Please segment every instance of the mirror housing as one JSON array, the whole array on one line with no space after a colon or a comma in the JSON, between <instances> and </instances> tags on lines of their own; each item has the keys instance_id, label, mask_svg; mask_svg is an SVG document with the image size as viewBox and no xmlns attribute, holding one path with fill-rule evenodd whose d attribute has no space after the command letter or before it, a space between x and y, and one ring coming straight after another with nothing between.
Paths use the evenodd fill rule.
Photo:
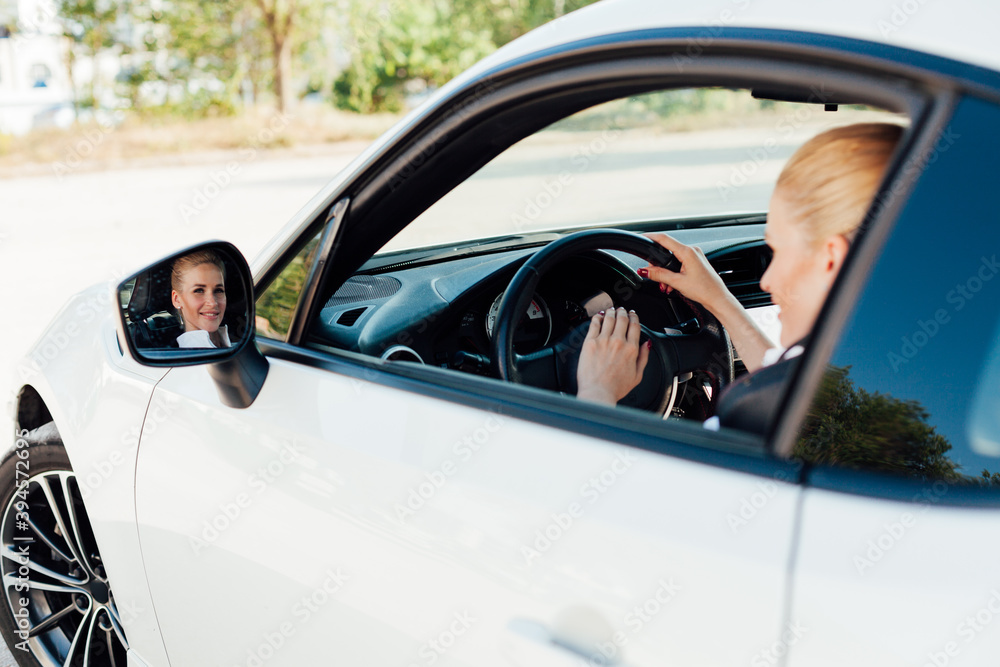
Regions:
<instances>
[{"instance_id":1,"label":"mirror housing","mask_svg":"<svg viewBox=\"0 0 1000 667\"><path fill-rule=\"evenodd\" d=\"M268 363L255 344L255 299L252 276L246 260L235 246L228 242L214 241L186 248L128 277L116 287L115 297L118 308L118 333L123 346L137 363L153 367L173 367L209 364L209 373L215 382L222 402L231 407L246 408L255 400L267 375Z\"/></svg>"}]
</instances>

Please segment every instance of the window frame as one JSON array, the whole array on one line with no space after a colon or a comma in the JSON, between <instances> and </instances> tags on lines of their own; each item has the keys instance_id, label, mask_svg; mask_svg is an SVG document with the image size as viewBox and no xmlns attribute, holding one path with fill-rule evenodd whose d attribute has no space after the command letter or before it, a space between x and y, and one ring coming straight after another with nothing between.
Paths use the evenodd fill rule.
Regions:
<instances>
[{"instance_id":1,"label":"window frame","mask_svg":"<svg viewBox=\"0 0 1000 667\"><path fill-rule=\"evenodd\" d=\"M937 133L942 98L947 101L951 83L934 73L858 52L856 40L829 38L843 50L831 50L829 45L804 45L794 32L732 30L736 33L762 33L758 41L718 39L684 73L654 73L655 65L669 62L689 45L687 38L633 40L635 35L606 38L591 44L571 44L532 64L519 63L485 77L490 86L484 93L481 82L471 82L450 98L462 112L448 111L449 104L442 104L401 133L327 201L351 194L352 200L339 241L319 277L315 295L321 300L385 243L372 228L388 212L408 210L396 200L385 205L394 177L406 175L395 189L404 189L412 167L431 169L444 156L471 151L476 145L468 133L488 124L494 113L531 97L539 84L551 83L554 77L580 89L597 86L596 80L613 81L621 92L621 77L631 77L635 91L678 87L773 82L806 86L819 71L866 102L905 110L911 120L907 144L899 153L897 163ZM730 436L681 428L653 429L654 420L636 420L628 409L581 406L573 399L526 387L429 367L417 368L386 362L343 350L266 341L265 354L474 407L488 407L546 425L688 459L771 475L778 469L791 480L800 478L802 465L781 457L780 445L801 421L800 404L785 406L777 432L762 452ZM814 368L826 364L831 340L839 337L843 322L836 326L824 319L826 344L807 353L809 373L800 372L788 389L815 388ZM825 311L852 305L864 275L852 269L827 301ZM859 244L870 255L894 218L894 208L878 211L869 240ZM376 237L361 260L352 237L367 233ZM883 78L891 76L903 81L897 89L887 90ZM788 44L774 43L775 34L793 36ZM426 208L418 205L404 217L410 221ZM511 138L485 161L524 137ZM857 270L860 258L849 263ZM674 30L653 33L685 33ZM596 54L606 58L595 63ZM610 51L618 57L606 59Z\"/></svg>"}]
</instances>

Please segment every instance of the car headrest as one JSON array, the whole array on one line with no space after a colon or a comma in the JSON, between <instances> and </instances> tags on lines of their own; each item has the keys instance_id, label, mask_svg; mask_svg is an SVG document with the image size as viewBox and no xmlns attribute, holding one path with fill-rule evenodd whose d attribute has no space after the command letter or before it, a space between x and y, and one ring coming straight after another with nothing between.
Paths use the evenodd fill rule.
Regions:
<instances>
[{"instance_id":1,"label":"car headrest","mask_svg":"<svg viewBox=\"0 0 1000 667\"><path fill-rule=\"evenodd\" d=\"M138 276L127 306L130 320L134 322L142 321L154 314L165 311L174 312L171 302L170 269L165 267L157 267Z\"/></svg>"}]
</instances>

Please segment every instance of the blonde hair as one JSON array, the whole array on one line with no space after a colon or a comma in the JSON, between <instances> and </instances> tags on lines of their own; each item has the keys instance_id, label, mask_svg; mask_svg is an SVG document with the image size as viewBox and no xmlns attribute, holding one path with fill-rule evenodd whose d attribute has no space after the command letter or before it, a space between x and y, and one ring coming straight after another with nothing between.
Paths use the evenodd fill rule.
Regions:
<instances>
[{"instance_id":1,"label":"blonde hair","mask_svg":"<svg viewBox=\"0 0 1000 667\"><path fill-rule=\"evenodd\" d=\"M203 264L213 264L219 268L224 280L226 272L224 264L218 255L214 252L210 250L201 250L181 257L175 260L172 267L171 276L171 286L173 290L181 292L182 279L184 274L189 270Z\"/></svg>"},{"instance_id":2,"label":"blonde hair","mask_svg":"<svg viewBox=\"0 0 1000 667\"><path fill-rule=\"evenodd\" d=\"M806 238L815 245L832 236L841 235L851 242L870 206L903 131L902 126L886 123L860 123L826 131L814 137L801 146L788 161L778 179L775 191L792 206L797 222L804 225Z\"/></svg>"}]
</instances>

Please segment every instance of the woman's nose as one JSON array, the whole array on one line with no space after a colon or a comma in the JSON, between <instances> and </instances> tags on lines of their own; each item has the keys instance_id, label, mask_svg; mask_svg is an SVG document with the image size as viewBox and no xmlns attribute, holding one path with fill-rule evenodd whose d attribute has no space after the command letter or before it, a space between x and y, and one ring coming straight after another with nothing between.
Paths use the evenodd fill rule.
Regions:
<instances>
[{"instance_id":1,"label":"woman's nose","mask_svg":"<svg viewBox=\"0 0 1000 667\"><path fill-rule=\"evenodd\" d=\"M771 293L769 276L771 272L771 267L770 264L761 277L760 282L760 287L764 292Z\"/></svg>"}]
</instances>

